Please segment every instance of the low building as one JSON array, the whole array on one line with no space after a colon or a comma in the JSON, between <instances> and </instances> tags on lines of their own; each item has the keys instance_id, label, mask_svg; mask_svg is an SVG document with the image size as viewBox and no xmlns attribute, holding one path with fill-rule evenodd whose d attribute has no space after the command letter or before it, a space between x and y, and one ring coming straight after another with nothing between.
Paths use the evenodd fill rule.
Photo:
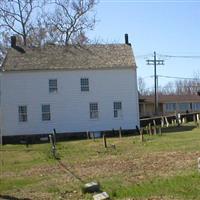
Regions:
<instances>
[{"instance_id":1,"label":"low building","mask_svg":"<svg viewBox=\"0 0 200 200\"><path fill-rule=\"evenodd\" d=\"M200 111L200 96L196 95L162 95L158 96L158 115L167 115L176 113L180 113L193 112ZM148 117L153 116L155 112L154 101L155 96L140 96L139 104L140 116L141 117Z\"/></svg>"},{"instance_id":2,"label":"low building","mask_svg":"<svg viewBox=\"0 0 200 200\"><path fill-rule=\"evenodd\" d=\"M47 45L42 48L22 48L17 47L14 38L12 42L12 48L8 52L2 67L0 75L0 90L1 94L0 115L0 129L3 136L45 134L49 134L55 128L58 133L71 133L76 134L81 132L92 131L96 132L100 131L116 129L133 130L139 123L139 112L137 88L136 64L130 43L122 44L91 45L77 46L71 45L65 46L51 45Z\"/></svg>"}]
</instances>

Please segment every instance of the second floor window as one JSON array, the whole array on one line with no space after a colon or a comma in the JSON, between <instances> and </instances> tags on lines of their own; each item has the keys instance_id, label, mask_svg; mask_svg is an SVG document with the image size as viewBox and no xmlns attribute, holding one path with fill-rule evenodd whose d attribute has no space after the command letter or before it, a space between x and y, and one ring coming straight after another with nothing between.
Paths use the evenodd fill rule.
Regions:
<instances>
[{"instance_id":1,"label":"second floor window","mask_svg":"<svg viewBox=\"0 0 200 200\"><path fill-rule=\"evenodd\" d=\"M50 105L48 104L44 104L46 105L42 105L42 121L50 121L51 120Z\"/></svg>"},{"instance_id":2,"label":"second floor window","mask_svg":"<svg viewBox=\"0 0 200 200\"><path fill-rule=\"evenodd\" d=\"M26 122L27 120L27 106L19 106L18 109L19 118L19 122Z\"/></svg>"},{"instance_id":3,"label":"second floor window","mask_svg":"<svg viewBox=\"0 0 200 200\"><path fill-rule=\"evenodd\" d=\"M81 91L89 91L89 79L87 78L82 78L80 79Z\"/></svg>"},{"instance_id":4,"label":"second floor window","mask_svg":"<svg viewBox=\"0 0 200 200\"><path fill-rule=\"evenodd\" d=\"M52 93L57 92L58 88L57 87L57 79L50 79L49 82L49 92Z\"/></svg>"}]
</instances>

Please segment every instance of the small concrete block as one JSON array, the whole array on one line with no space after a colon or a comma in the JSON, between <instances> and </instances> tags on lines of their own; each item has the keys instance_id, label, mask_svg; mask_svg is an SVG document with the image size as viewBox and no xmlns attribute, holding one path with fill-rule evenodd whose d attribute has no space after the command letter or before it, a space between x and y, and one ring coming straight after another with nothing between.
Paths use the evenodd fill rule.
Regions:
<instances>
[{"instance_id":1,"label":"small concrete block","mask_svg":"<svg viewBox=\"0 0 200 200\"><path fill-rule=\"evenodd\" d=\"M40 141L48 141L50 139L47 137L42 137L41 136Z\"/></svg>"},{"instance_id":2,"label":"small concrete block","mask_svg":"<svg viewBox=\"0 0 200 200\"><path fill-rule=\"evenodd\" d=\"M100 193L93 196L93 199L96 200L109 200L109 195L105 192L101 193Z\"/></svg>"},{"instance_id":3,"label":"small concrete block","mask_svg":"<svg viewBox=\"0 0 200 200\"><path fill-rule=\"evenodd\" d=\"M198 163L198 169L200 173L200 156L197 161Z\"/></svg>"},{"instance_id":4,"label":"small concrete block","mask_svg":"<svg viewBox=\"0 0 200 200\"><path fill-rule=\"evenodd\" d=\"M91 182L84 185L84 192L91 193L98 192L100 189L100 187L98 183L94 182Z\"/></svg>"}]
</instances>

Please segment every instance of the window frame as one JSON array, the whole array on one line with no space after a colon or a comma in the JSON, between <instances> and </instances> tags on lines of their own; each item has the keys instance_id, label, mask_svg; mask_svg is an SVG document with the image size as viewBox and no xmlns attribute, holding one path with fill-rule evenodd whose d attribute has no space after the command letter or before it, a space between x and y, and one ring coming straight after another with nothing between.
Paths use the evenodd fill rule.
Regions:
<instances>
[{"instance_id":1,"label":"window frame","mask_svg":"<svg viewBox=\"0 0 200 200\"><path fill-rule=\"evenodd\" d=\"M195 111L199 111L200 109L200 102L193 102L192 105L192 110Z\"/></svg>"},{"instance_id":2,"label":"window frame","mask_svg":"<svg viewBox=\"0 0 200 200\"><path fill-rule=\"evenodd\" d=\"M89 103L89 111L90 115L89 115L91 120L95 120L99 119L99 106L98 102L93 102Z\"/></svg>"},{"instance_id":3,"label":"window frame","mask_svg":"<svg viewBox=\"0 0 200 200\"><path fill-rule=\"evenodd\" d=\"M165 103L165 111L168 112L175 112L177 109L177 104L173 102L168 102L170 103Z\"/></svg>"},{"instance_id":4,"label":"window frame","mask_svg":"<svg viewBox=\"0 0 200 200\"><path fill-rule=\"evenodd\" d=\"M185 112L186 110L190 110L190 103L186 102L187 103L178 103L178 110L182 112Z\"/></svg>"},{"instance_id":5,"label":"window frame","mask_svg":"<svg viewBox=\"0 0 200 200\"><path fill-rule=\"evenodd\" d=\"M122 101L114 101L113 104L113 115L114 119L122 119L123 118L122 109Z\"/></svg>"},{"instance_id":6,"label":"window frame","mask_svg":"<svg viewBox=\"0 0 200 200\"><path fill-rule=\"evenodd\" d=\"M80 86L81 92L89 92L90 91L89 84L89 78L85 77L81 77L83 78L80 78Z\"/></svg>"},{"instance_id":7,"label":"window frame","mask_svg":"<svg viewBox=\"0 0 200 200\"><path fill-rule=\"evenodd\" d=\"M41 107L42 121L51 121L51 108L50 104L42 104ZM49 106L49 110L48 111L44 111L43 108L44 110L44 106ZM47 116L49 117L46 117Z\"/></svg>"},{"instance_id":8,"label":"window frame","mask_svg":"<svg viewBox=\"0 0 200 200\"><path fill-rule=\"evenodd\" d=\"M57 93L58 91L58 82L56 78L54 79L49 79L49 93ZM55 80L56 84L51 84L51 82L54 82Z\"/></svg>"},{"instance_id":9,"label":"window frame","mask_svg":"<svg viewBox=\"0 0 200 200\"><path fill-rule=\"evenodd\" d=\"M27 122L28 120L28 109L27 105L19 105L18 108L18 121L21 122ZM19 108L25 108L25 111L24 112L20 112L23 111Z\"/></svg>"}]
</instances>

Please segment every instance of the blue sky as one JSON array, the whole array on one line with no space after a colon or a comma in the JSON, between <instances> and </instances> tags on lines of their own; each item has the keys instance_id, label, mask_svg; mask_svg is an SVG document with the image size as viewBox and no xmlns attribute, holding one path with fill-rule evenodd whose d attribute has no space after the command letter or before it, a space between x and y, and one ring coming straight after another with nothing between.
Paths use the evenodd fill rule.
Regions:
<instances>
[{"instance_id":1,"label":"blue sky","mask_svg":"<svg viewBox=\"0 0 200 200\"><path fill-rule=\"evenodd\" d=\"M96 8L98 22L95 28L96 29L88 34L91 39L101 39L106 42L113 43L124 43L124 34L129 33L129 39L132 44L138 68L137 72L139 77L144 77L147 85L149 87L153 86L153 78L149 77L153 74L153 66L146 65L146 59L152 59L153 52L156 51L158 55L160 54L175 55L188 55L186 56L195 55L200 56L200 1L168 1L137 1L131 0L127 1L109 0L100 0L100 1ZM195 72L200 72L200 59L167 58L158 56L158 58L165 60L165 66L158 66L158 75L184 77L193 77ZM173 79L159 78L159 84L163 85L169 81L173 81ZM145 57L140 55L149 55Z\"/></svg>"}]
</instances>

